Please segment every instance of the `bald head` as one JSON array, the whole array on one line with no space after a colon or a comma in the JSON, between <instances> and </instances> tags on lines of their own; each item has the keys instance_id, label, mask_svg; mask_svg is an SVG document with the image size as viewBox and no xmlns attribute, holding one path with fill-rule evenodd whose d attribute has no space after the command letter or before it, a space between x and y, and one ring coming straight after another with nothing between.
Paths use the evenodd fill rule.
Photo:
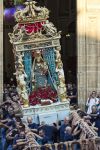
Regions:
<instances>
[{"instance_id":1,"label":"bald head","mask_svg":"<svg viewBox=\"0 0 100 150\"><path fill-rule=\"evenodd\" d=\"M72 130L73 129L69 126L68 125L65 129L65 132L71 134Z\"/></svg>"},{"instance_id":2,"label":"bald head","mask_svg":"<svg viewBox=\"0 0 100 150\"><path fill-rule=\"evenodd\" d=\"M41 125L45 125L45 121L43 121L42 120Z\"/></svg>"},{"instance_id":3,"label":"bald head","mask_svg":"<svg viewBox=\"0 0 100 150\"><path fill-rule=\"evenodd\" d=\"M64 120L64 124L69 124L69 119L70 121L69 117L65 117Z\"/></svg>"},{"instance_id":4,"label":"bald head","mask_svg":"<svg viewBox=\"0 0 100 150\"><path fill-rule=\"evenodd\" d=\"M27 117L27 121L30 125L31 124L33 119L31 118L33 117Z\"/></svg>"}]
</instances>

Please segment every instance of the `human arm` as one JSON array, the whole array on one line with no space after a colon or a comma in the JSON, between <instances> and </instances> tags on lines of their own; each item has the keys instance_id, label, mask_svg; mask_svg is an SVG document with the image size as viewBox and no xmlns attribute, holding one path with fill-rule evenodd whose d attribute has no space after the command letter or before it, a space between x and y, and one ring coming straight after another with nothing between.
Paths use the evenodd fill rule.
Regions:
<instances>
[{"instance_id":1,"label":"human arm","mask_svg":"<svg viewBox=\"0 0 100 150\"><path fill-rule=\"evenodd\" d=\"M1 109L4 105L8 103L11 104L11 101L9 100L5 100L7 101L3 102L0 104L0 107Z\"/></svg>"},{"instance_id":2,"label":"human arm","mask_svg":"<svg viewBox=\"0 0 100 150\"><path fill-rule=\"evenodd\" d=\"M97 114L88 114L92 117L97 117L99 115Z\"/></svg>"},{"instance_id":3,"label":"human arm","mask_svg":"<svg viewBox=\"0 0 100 150\"><path fill-rule=\"evenodd\" d=\"M77 136L80 132L81 133L82 130L81 129L78 124L74 129L72 133L73 136Z\"/></svg>"},{"instance_id":4,"label":"human arm","mask_svg":"<svg viewBox=\"0 0 100 150\"><path fill-rule=\"evenodd\" d=\"M86 104L86 106L89 106L90 100L90 98L88 98Z\"/></svg>"},{"instance_id":5,"label":"human arm","mask_svg":"<svg viewBox=\"0 0 100 150\"><path fill-rule=\"evenodd\" d=\"M32 132L37 132L39 130L35 129L31 129Z\"/></svg>"},{"instance_id":6,"label":"human arm","mask_svg":"<svg viewBox=\"0 0 100 150\"><path fill-rule=\"evenodd\" d=\"M13 149L16 149L17 147L17 145L16 141L17 137L16 135L13 141Z\"/></svg>"},{"instance_id":7,"label":"human arm","mask_svg":"<svg viewBox=\"0 0 100 150\"><path fill-rule=\"evenodd\" d=\"M8 129L10 128L5 124L0 121L0 127L2 127Z\"/></svg>"},{"instance_id":8,"label":"human arm","mask_svg":"<svg viewBox=\"0 0 100 150\"><path fill-rule=\"evenodd\" d=\"M17 146L21 146L27 144L29 142L25 140L25 139L23 140L17 140L17 144L16 142Z\"/></svg>"},{"instance_id":9,"label":"human arm","mask_svg":"<svg viewBox=\"0 0 100 150\"><path fill-rule=\"evenodd\" d=\"M33 133L35 137L39 138L40 139L44 139L42 137L35 133Z\"/></svg>"},{"instance_id":10,"label":"human arm","mask_svg":"<svg viewBox=\"0 0 100 150\"><path fill-rule=\"evenodd\" d=\"M23 146L23 145L27 144L27 143L26 139L17 139L17 138L16 136L13 142L13 149L18 149L19 146Z\"/></svg>"},{"instance_id":11,"label":"human arm","mask_svg":"<svg viewBox=\"0 0 100 150\"><path fill-rule=\"evenodd\" d=\"M7 119L0 120L0 123L4 124L8 122L9 121L8 117Z\"/></svg>"},{"instance_id":12,"label":"human arm","mask_svg":"<svg viewBox=\"0 0 100 150\"><path fill-rule=\"evenodd\" d=\"M13 130L11 131L10 132L6 134L6 139L11 140L15 139L14 138L12 135Z\"/></svg>"}]
</instances>

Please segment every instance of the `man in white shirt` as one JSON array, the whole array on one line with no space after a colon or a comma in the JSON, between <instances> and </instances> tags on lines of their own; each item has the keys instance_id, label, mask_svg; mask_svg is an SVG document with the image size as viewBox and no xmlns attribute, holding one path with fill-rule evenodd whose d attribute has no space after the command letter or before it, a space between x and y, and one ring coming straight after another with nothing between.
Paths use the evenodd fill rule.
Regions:
<instances>
[{"instance_id":1,"label":"man in white shirt","mask_svg":"<svg viewBox=\"0 0 100 150\"><path fill-rule=\"evenodd\" d=\"M93 91L89 98L87 100L86 106L88 107L87 112L87 114L91 114L92 112L92 106L94 105L98 105L99 103L99 99L95 96L97 95L96 91Z\"/></svg>"}]
</instances>

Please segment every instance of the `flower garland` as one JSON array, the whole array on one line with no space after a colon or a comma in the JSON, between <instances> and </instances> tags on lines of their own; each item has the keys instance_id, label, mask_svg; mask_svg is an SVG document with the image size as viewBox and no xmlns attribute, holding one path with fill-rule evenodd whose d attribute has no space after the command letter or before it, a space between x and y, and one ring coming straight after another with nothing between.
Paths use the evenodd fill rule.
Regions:
<instances>
[{"instance_id":1,"label":"flower garland","mask_svg":"<svg viewBox=\"0 0 100 150\"><path fill-rule=\"evenodd\" d=\"M52 90L50 86L46 87L42 87L37 89L33 91L29 97L29 101L31 105L41 104L41 100L46 100L44 101L48 100L52 100L50 101L55 102L57 101L57 92Z\"/></svg>"}]
</instances>

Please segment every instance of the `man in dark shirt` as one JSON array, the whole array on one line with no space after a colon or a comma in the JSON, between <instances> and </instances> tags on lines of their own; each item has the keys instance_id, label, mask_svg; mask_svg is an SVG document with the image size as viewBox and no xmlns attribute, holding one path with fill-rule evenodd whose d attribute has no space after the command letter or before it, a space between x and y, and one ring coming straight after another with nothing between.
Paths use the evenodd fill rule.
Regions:
<instances>
[{"instance_id":1,"label":"man in dark shirt","mask_svg":"<svg viewBox=\"0 0 100 150\"><path fill-rule=\"evenodd\" d=\"M27 117L27 120L28 126L33 132L37 132L38 126L36 123L33 123L32 117Z\"/></svg>"},{"instance_id":2,"label":"man in dark shirt","mask_svg":"<svg viewBox=\"0 0 100 150\"><path fill-rule=\"evenodd\" d=\"M63 123L59 129L60 133L60 141L63 142L64 142L65 129L68 125L69 127L69 118L67 117L65 117L64 121L64 125Z\"/></svg>"},{"instance_id":3,"label":"man in dark shirt","mask_svg":"<svg viewBox=\"0 0 100 150\"><path fill-rule=\"evenodd\" d=\"M6 145L6 131L7 131L7 129L9 128L9 130L15 127L15 121L14 121L14 112L13 112L13 107L9 106L9 109L7 110L8 114L7 114L6 118L3 118L3 120L1 120L1 123L3 123L5 125L5 127L3 127L1 128L1 135L2 135L2 149L4 149ZM8 126L6 127L6 126ZM7 127L9 127L7 128Z\"/></svg>"},{"instance_id":4,"label":"man in dark shirt","mask_svg":"<svg viewBox=\"0 0 100 150\"><path fill-rule=\"evenodd\" d=\"M42 130L46 133L45 134L48 138L48 143L51 144L52 144L54 139L52 138L54 138L53 135L54 137L55 127L52 125L45 124L45 122L41 122L43 123L39 126L38 131ZM56 136L57 136L57 135L56 134Z\"/></svg>"},{"instance_id":5,"label":"man in dark shirt","mask_svg":"<svg viewBox=\"0 0 100 150\"><path fill-rule=\"evenodd\" d=\"M39 136L43 138L42 139L38 138L40 139L37 139L37 142L40 144L38 145L42 145L47 144L49 139L48 138L45 134L45 132L41 129L39 132Z\"/></svg>"},{"instance_id":6,"label":"man in dark shirt","mask_svg":"<svg viewBox=\"0 0 100 150\"><path fill-rule=\"evenodd\" d=\"M25 129L21 128L19 131L18 135L16 135L13 141L13 150L20 150L24 149L25 146L27 142L25 135Z\"/></svg>"},{"instance_id":7,"label":"man in dark shirt","mask_svg":"<svg viewBox=\"0 0 100 150\"><path fill-rule=\"evenodd\" d=\"M70 126L67 126L65 129L64 141L72 141L74 139L72 133L71 135L72 129Z\"/></svg>"},{"instance_id":8,"label":"man in dark shirt","mask_svg":"<svg viewBox=\"0 0 100 150\"><path fill-rule=\"evenodd\" d=\"M12 150L13 141L15 136L18 134L18 130L16 129L14 129L10 131L6 134L6 140L7 146L7 150Z\"/></svg>"},{"instance_id":9,"label":"man in dark shirt","mask_svg":"<svg viewBox=\"0 0 100 150\"><path fill-rule=\"evenodd\" d=\"M77 104L77 91L76 87L73 87L72 84L68 84L67 89L67 94L70 99L70 104L72 105L73 104Z\"/></svg>"},{"instance_id":10,"label":"man in dark shirt","mask_svg":"<svg viewBox=\"0 0 100 150\"><path fill-rule=\"evenodd\" d=\"M97 111L97 106L93 105L92 108L92 113L90 114L91 118L91 123L95 123L95 127L98 129L97 133L98 131L98 136L100 136L100 114L98 110Z\"/></svg>"}]
</instances>

